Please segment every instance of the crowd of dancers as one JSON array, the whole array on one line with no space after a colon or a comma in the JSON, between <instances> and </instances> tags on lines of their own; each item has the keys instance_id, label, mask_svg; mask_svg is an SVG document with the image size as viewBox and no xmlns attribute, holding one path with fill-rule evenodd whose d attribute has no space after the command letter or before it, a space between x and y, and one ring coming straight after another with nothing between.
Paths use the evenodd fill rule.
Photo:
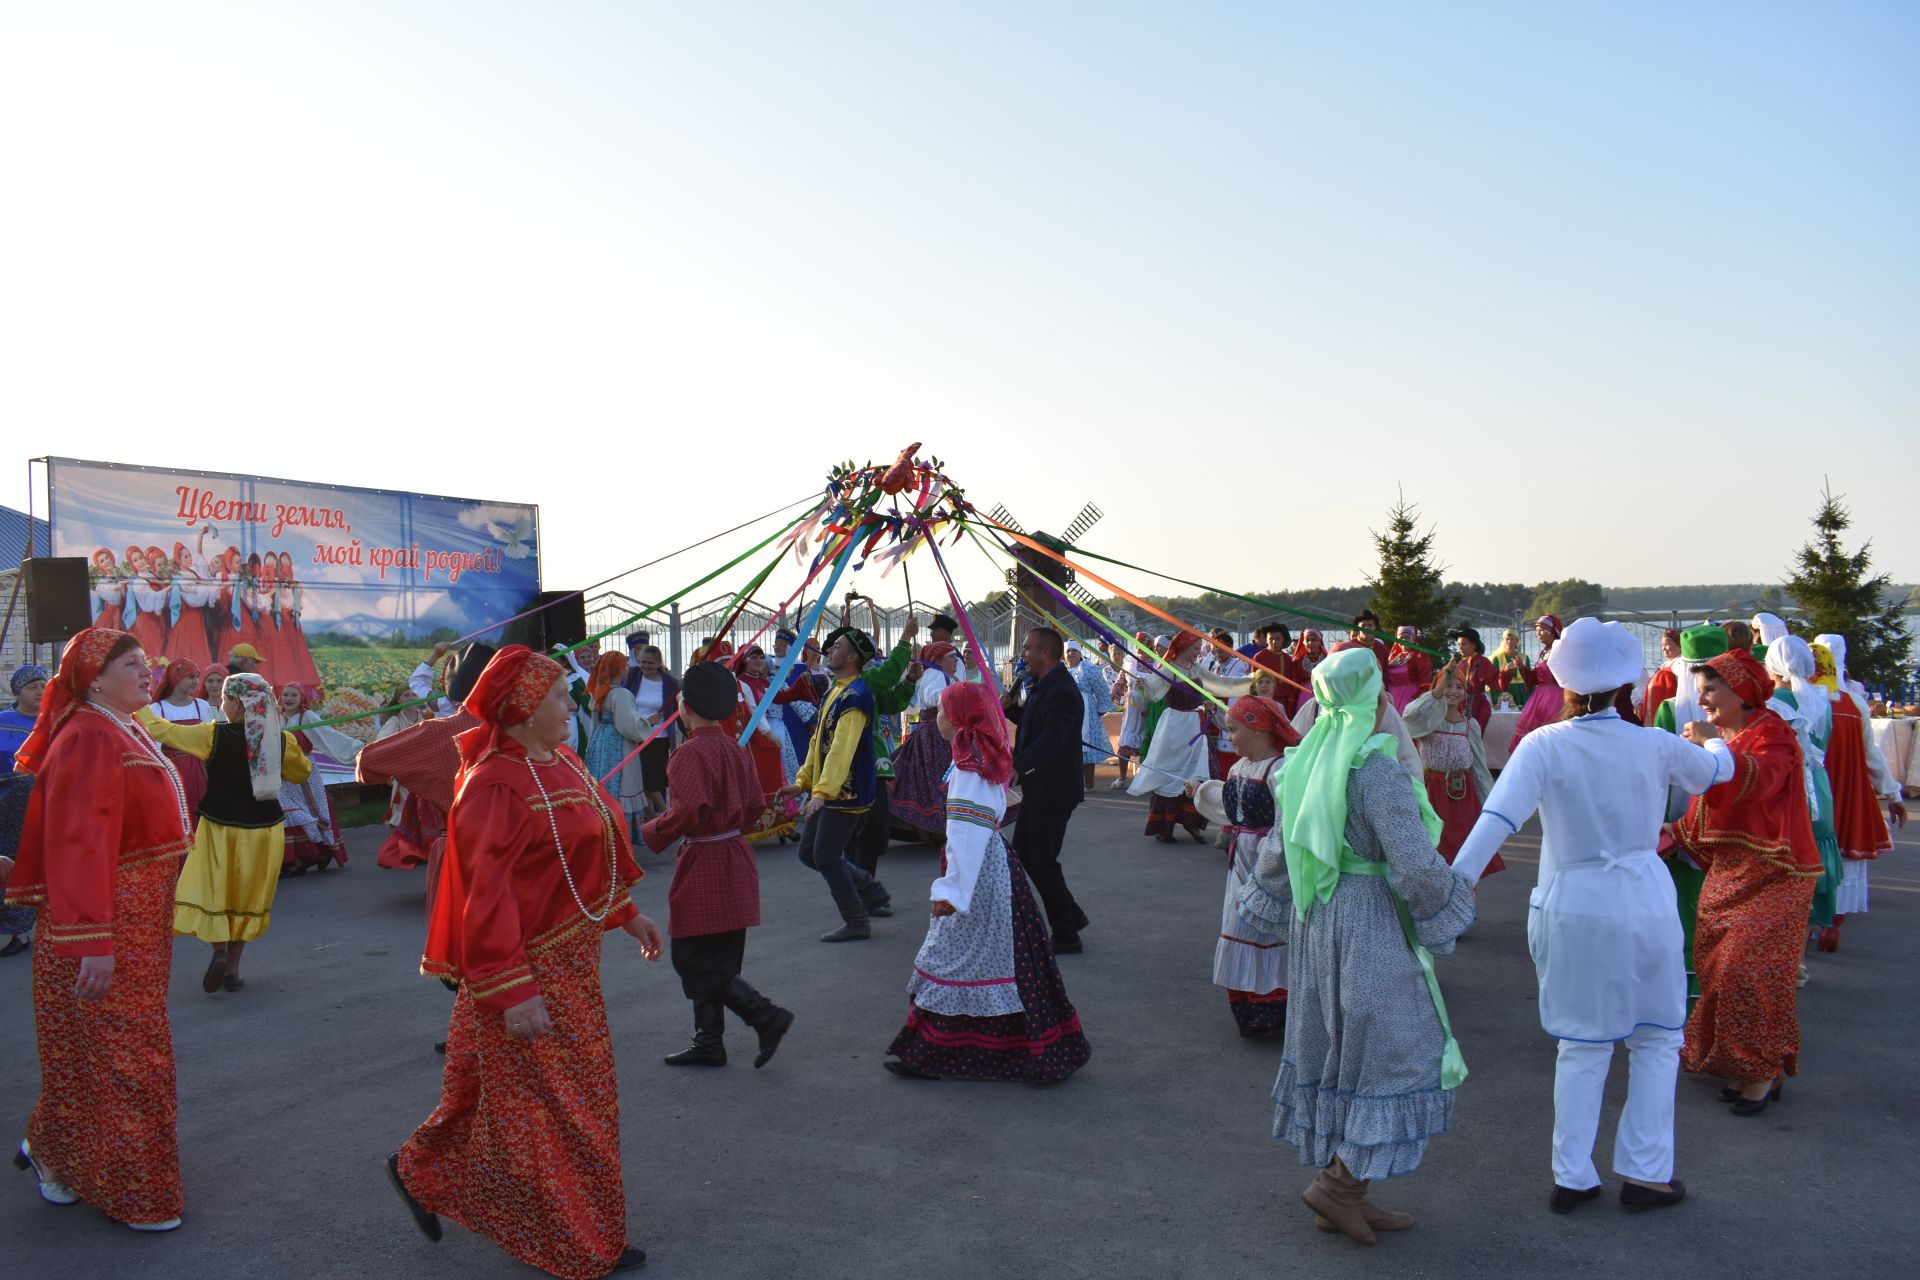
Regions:
<instances>
[{"instance_id":1,"label":"crowd of dancers","mask_svg":"<svg viewBox=\"0 0 1920 1280\"><path fill-rule=\"evenodd\" d=\"M434 1241L447 1217L556 1276L595 1277L645 1263L627 1237L612 1046L599 980L603 932L624 930L647 960L668 956L692 1009L693 1039L669 1066L724 1068L729 1011L754 1033L754 1068L769 1065L797 1018L746 980L746 931L761 922L754 840L793 839L840 916L823 943L857 943L895 909L874 856L895 833L938 839L943 857L886 1069L905 1078L1064 1082L1092 1055L1054 957L1081 951L1088 921L1059 865L1067 828L1101 761L1117 756L1158 840L1219 824L1228 862L1213 974L1241 1035L1282 1038L1273 1128L1315 1175L1302 1197L1320 1228L1364 1243L1414 1222L1371 1199L1370 1183L1416 1169L1467 1075L1434 964L1475 921L1477 881L1500 869L1499 845L1538 814L1543 846L1527 929L1544 1030L1557 1040L1550 1209L1567 1213L1600 1193L1593 1151L1613 1044L1627 1045L1630 1089L1611 1160L1627 1209L1666 1208L1686 1196L1672 1169L1678 1070L1717 1076L1734 1115L1760 1115L1798 1070L1797 996L1809 932L1836 947L1839 918L1867 909L1867 869L1906 810L1875 754L1839 636L1809 644L1772 620L1674 635L1672 660L1648 680L1637 640L1621 625L1541 618L1541 660L1487 653L1470 630L1440 657L1403 631L1390 646L1369 616L1339 645L1270 627L1249 646L1190 630L1094 655L1050 626L1028 631L1003 694L937 616L922 647L913 627L889 653L845 618L773 692L774 665L800 638L781 632L772 653L710 640L676 681L645 646L582 667L520 647L471 646L430 677L439 713L385 733L360 754L360 777L405 789L397 837L429 867L424 970L454 990L440 1104L387 1162L406 1213ZM50 1203L86 1202L140 1232L175 1229L183 1209L166 983L175 932L210 942L205 990L238 990L240 952L263 928L286 839L285 788L305 782L308 758L273 687L257 674L229 673L206 720L184 724L166 712L138 634L97 626L74 639L31 703L14 765L31 781L6 903L36 912L33 990L43 1089L15 1158ZM632 902L638 845L675 855L665 935ZM1525 694L1520 738L1496 781L1482 739L1494 699ZM1124 707L1118 747L1100 717ZM672 722L679 745L647 764Z\"/></svg>"}]
</instances>

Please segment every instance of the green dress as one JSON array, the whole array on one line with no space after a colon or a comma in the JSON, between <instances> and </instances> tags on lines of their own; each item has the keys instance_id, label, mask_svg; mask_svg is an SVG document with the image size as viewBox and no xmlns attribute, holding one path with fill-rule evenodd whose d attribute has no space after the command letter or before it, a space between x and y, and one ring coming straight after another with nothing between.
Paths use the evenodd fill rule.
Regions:
<instances>
[{"instance_id":1,"label":"green dress","mask_svg":"<svg viewBox=\"0 0 1920 1280\"><path fill-rule=\"evenodd\" d=\"M1701 993L1694 961L1694 934L1699 898L1707 873L1695 864L1683 849L1677 849L1664 861L1674 882L1679 913L1683 929L1683 941L1689 1001L1697 999ZM1677 735L1673 700L1662 701L1655 714L1655 727Z\"/></svg>"},{"instance_id":2,"label":"green dress","mask_svg":"<svg viewBox=\"0 0 1920 1280\"><path fill-rule=\"evenodd\" d=\"M1809 922L1815 929L1831 926L1836 918L1837 892L1844 875L1844 865L1833 821L1834 804L1829 775L1824 767L1816 765L1809 770L1813 780L1818 808L1812 824L1821 859L1822 873L1816 884ZM1773 699L1797 709L1797 697L1790 688L1775 689ZM1811 735L1814 747L1824 755L1831 736L1831 719L1825 733Z\"/></svg>"},{"instance_id":3,"label":"green dress","mask_svg":"<svg viewBox=\"0 0 1920 1280\"><path fill-rule=\"evenodd\" d=\"M1523 654L1510 658L1503 654L1496 654L1491 660L1505 682L1493 691L1497 693L1503 691L1510 693L1516 704L1524 706L1531 693L1524 674L1530 671L1530 663Z\"/></svg>"}]
</instances>

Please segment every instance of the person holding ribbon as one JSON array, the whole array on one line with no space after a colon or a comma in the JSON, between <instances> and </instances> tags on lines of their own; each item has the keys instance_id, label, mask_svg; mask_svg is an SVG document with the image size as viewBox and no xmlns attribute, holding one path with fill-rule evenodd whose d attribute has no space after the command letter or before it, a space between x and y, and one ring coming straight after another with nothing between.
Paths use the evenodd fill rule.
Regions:
<instances>
[{"instance_id":1,"label":"person holding ribbon","mask_svg":"<svg viewBox=\"0 0 1920 1280\"><path fill-rule=\"evenodd\" d=\"M857 628L842 626L827 636L825 659L835 682L822 702L810 751L794 783L782 788L776 799L807 795L801 811L800 862L820 872L841 915L843 926L820 937L823 943L870 939L870 918L879 911L890 915L890 895L878 879L846 857L863 817L875 802L876 781L873 730L876 713L873 695L861 674L876 652L873 640Z\"/></svg>"},{"instance_id":2,"label":"person holding ribbon","mask_svg":"<svg viewBox=\"0 0 1920 1280\"><path fill-rule=\"evenodd\" d=\"M421 972L460 984L450 1025L442 1094L439 1106L387 1163L390 1178L421 1232L437 1242L442 1214L492 1239L514 1258L558 1276L580 1280L643 1266L645 1253L628 1245L615 1065L599 975L603 933L619 928L634 938L648 961L661 954L660 932L631 902L630 887L641 878L615 803L566 744L574 707L562 664L516 644L494 654L463 705L481 722L458 739L462 767Z\"/></svg>"},{"instance_id":3,"label":"person holding ribbon","mask_svg":"<svg viewBox=\"0 0 1920 1280\"><path fill-rule=\"evenodd\" d=\"M1213 962L1213 983L1226 989L1229 1008L1243 1038L1264 1038L1284 1029L1286 1018L1285 932L1258 929L1241 919L1238 906L1241 893L1252 879L1259 847L1274 825L1274 800L1271 781L1281 761L1281 752L1301 742L1301 735L1292 728L1283 706L1273 698L1254 694L1237 698L1228 711L1226 729L1237 757L1227 780L1221 781L1194 779L1187 788L1198 810L1211 821L1222 824L1231 841L1221 922Z\"/></svg>"},{"instance_id":4,"label":"person holding ribbon","mask_svg":"<svg viewBox=\"0 0 1920 1280\"><path fill-rule=\"evenodd\" d=\"M695 1031L690 1048L663 1058L668 1066L726 1066L725 1015L729 1009L756 1031L759 1041L756 1069L769 1062L794 1019L791 1012L775 1005L741 978L747 929L760 924L759 879L748 835L766 810L766 776L729 730L739 703L735 676L717 663L701 663L687 669L678 701L681 720L689 734L668 764L670 807L643 827L641 840L657 854L681 841L668 893L671 962L694 1009Z\"/></svg>"},{"instance_id":5,"label":"person holding ribbon","mask_svg":"<svg viewBox=\"0 0 1920 1280\"><path fill-rule=\"evenodd\" d=\"M1568 718L1543 727L1516 749L1453 864L1456 875L1477 884L1504 841L1538 811L1543 831L1538 886L1530 896L1528 940L1538 974L1540 1025L1557 1040L1550 1210L1563 1214L1600 1194L1601 1182L1592 1158L1614 1044L1626 1043L1630 1083L1614 1146L1613 1167L1622 1178L1621 1204L1634 1211L1679 1204L1685 1187L1674 1178L1674 1101L1688 991L1683 936L1673 880L1661 869L1656 851L1669 787L1693 796L1732 776L1732 762L1722 746L1704 750L1669 734L1648 732L1616 711L1615 694L1638 681L1643 665L1639 642L1627 627L1583 617L1569 626L1554 653Z\"/></svg>"},{"instance_id":6,"label":"person holding ribbon","mask_svg":"<svg viewBox=\"0 0 1920 1280\"><path fill-rule=\"evenodd\" d=\"M19 771L36 775L5 902L38 908L32 989L42 1090L13 1163L35 1174L42 1199L54 1204L86 1202L137 1231L177 1229L184 1202L178 1155L176 1078L166 999L171 960L174 889L180 859L193 844L185 792L172 763L133 717L150 701L151 678L144 653L133 635L96 626L70 640L15 762Z\"/></svg>"},{"instance_id":7,"label":"person holding ribbon","mask_svg":"<svg viewBox=\"0 0 1920 1280\"><path fill-rule=\"evenodd\" d=\"M1151 797L1145 833L1164 843L1175 843L1175 827L1184 827L1198 844L1207 825L1184 790L1188 780L1211 777L1210 747L1205 734L1204 698L1195 672L1203 646L1200 634L1186 629L1171 641L1165 655L1165 668L1141 671L1135 679L1146 699L1164 708L1152 729L1135 777L1128 790L1131 795Z\"/></svg>"},{"instance_id":8,"label":"person holding ribbon","mask_svg":"<svg viewBox=\"0 0 1920 1280\"><path fill-rule=\"evenodd\" d=\"M1516 727L1513 745L1517 747L1527 734L1542 726L1559 720L1564 713L1564 697L1550 666L1551 652L1565 628L1557 615L1544 614L1535 622L1536 637L1541 647L1540 658L1533 665L1528 683L1531 690Z\"/></svg>"},{"instance_id":9,"label":"person holding ribbon","mask_svg":"<svg viewBox=\"0 0 1920 1280\"><path fill-rule=\"evenodd\" d=\"M1382 1209L1367 1200L1368 1182L1417 1169L1430 1138L1447 1131L1466 1065L1452 1036L1428 949L1446 954L1476 916L1472 890L1434 851L1440 822L1396 758L1396 738L1379 730L1387 700L1379 657L1368 647L1332 653L1312 674L1319 714L1301 744L1287 753L1275 785L1279 811L1238 901L1242 920L1269 934L1287 933L1292 976L1283 1055L1273 1092L1276 1105L1273 1135L1299 1148L1300 1164L1320 1170L1301 1198L1316 1214L1318 1226L1370 1245L1376 1231L1409 1229L1412 1217Z\"/></svg>"}]
</instances>

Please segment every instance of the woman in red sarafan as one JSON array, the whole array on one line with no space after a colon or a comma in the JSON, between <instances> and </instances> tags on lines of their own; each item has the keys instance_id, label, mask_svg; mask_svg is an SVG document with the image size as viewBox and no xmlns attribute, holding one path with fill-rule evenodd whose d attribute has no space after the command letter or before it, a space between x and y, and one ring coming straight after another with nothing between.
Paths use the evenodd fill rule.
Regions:
<instances>
[{"instance_id":1,"label":"woman in red sarafan","mask_svg":"<svg viewBox=\"0 0 1920 1280\"><path fill-rule=\"evenodd\" d=\"M37 908L33 996L42 1093L15 1157L16 1166L35 1171L43 1198L58 1205L83 1200L138 1231L163 1231L177 1228L184 1201L179 1169L175 1072L166 1000L171 958L174 889L181 858L193 843L182 780L161 749L131 718L151 697L145 654L132 634L94 627L74 636L43 698L34 729L17 754L16 767L36 776L6 901Z\"/></svg>"},{"instance_id":2,"label":"woman in red sarafan","mask_svg":"<svg viewBox=\"0 0 1920 1280\"><path fill-rule=\"evenodd\" d=\"M482 722L458 739L462 765L421 971L460 984L449 1032L441 1102L388 1163L389 1174L422 1232L437 1241L441 1214L491 1238L514 1258L569 1280L582 1280L644 1265L645 1254L627 1244L615 1067L599 977L602 932L619 927L634 937L650 961L661 954L659 930L630 902L629 887L641 877L614 802L566 746L574 709L561 665L520 645L496 653L464 703Z\"/></svg>"},{"instance_id":3,"label":"woman in red sarafan","mask_svg":"<svg viewBox=\"0 0 1920 1280\"><path fill-rule=\"evenodd\" d=\"M1806 797L1801 751L1792 727L1767 707L1772 681L1746 651L1729 651L1694 669L1710 726L1689 725L1686 736L1703 746L1718 739L1734 759L1733 777L1694 798L1675 832L1680 843L1705 870L1694 935L1694 958L1702 993L1687 1022L1681 1066L1690 1072L1719 1076L1731 1082L1721 1095L1739 1115L1757 1115L1781 1092L1784 1076L1797 1074L1799 1039L1796 1004L1797 973L1814 889L1821 867Z\"/></svg>"}]
</instances>

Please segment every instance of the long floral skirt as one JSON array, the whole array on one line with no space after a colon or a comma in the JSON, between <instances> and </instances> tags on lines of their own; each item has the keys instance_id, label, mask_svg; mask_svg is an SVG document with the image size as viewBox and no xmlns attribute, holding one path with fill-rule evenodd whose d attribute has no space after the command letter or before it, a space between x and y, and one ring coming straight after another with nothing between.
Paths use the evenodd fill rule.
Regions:
<instances>
[{"instance_id":1,"label":"long floral skirt","mask_svg":"<svg viewBox=\"0 0 1920 1280\"><path fill-rule=\"evenodd\" d=\"M1771 1079L1778 1074L1796 1075L1799 1038L1796 1003L1798 966L1803 949L1816 877L1795 874L1755 858L1722 856L1710 868L1700 894L1694 934L1694 956L1702 993L1687 1022L1681 1064L1685 1070L1746 1084Z\"/></svg>"},{"instance_id":2,"label":"long floral skirt","mask_svg":"<svg viewBox=\"0 0 1920 1280\"><path fill-rule=\"evenodd\" d=\"M907 1021L886 1051L917 1072L953 1079L1047 1082L1063 1080L1085 1065L1092 1053L1077 1014L1066 993L1052 949L1050 934L1032 897L1027 876L1012 849L1006 852L1012 902L1015 985L1024 1012L992 1017L974 1017L938 1014L911 1004Z\"/></svg>"},{"instance_id":3,"label":"long floral skirt","mask_svg":"<svg viewBox=\"0 0 1920 1280\"><path fill-rule=\"evenodd\" d=\"M894 824L909 826L918 831L943 834L946 826L946 774L954 762L951 747L932 722L924 722L910 734L894 758L895 782L889 794L889 816Z\"/></svg>"},{"instance_id":4,"label":"long floral skirt","mask_svg":"<svg viewBox=\"0 0 1920 1280\"><path fill-rule=\"evenodd\" d=\"M441 1103L398 1153L401 1179L421 1205L495 1241L510 1257L571 1280L605 1275L628 1243L615 1066L599 976L602 932L583 924L528 958L555 1027L552 1033L530 1042L509 1036L502 1015L479 1008L464 984L457 996L450 1024Z\"/></svg>"},{"instance_id":5,"label":"long floral skirt","mask_svg":"<svg viewBox=\"0 0 1920 1280\"><path fill-rule=\"evenodd\" d=\"M180 1215L184 1204L178 1152L175 1066L166 1003L171 961L177 855L169 854L117 871L114 910L114 973L108 995L97 1001L82 1001L73 994L81 959L54 954L48 928L36 928L33 1001L41 1072L41 1096L25 1131L33 1152L53 1176L107 1216L128 1223L155 1223Z\"/></svg>"}]
</instances>

